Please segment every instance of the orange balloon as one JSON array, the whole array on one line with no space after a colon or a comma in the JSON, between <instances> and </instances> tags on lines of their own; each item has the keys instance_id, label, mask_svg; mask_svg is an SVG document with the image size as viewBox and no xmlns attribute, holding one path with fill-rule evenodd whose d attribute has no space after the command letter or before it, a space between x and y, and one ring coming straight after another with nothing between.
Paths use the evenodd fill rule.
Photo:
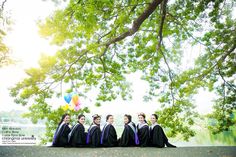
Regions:
<instances>
[{"instance_id":1,"label":"orange balloon","mask_svg":"<svg viewBox=\"0 0 236 157\"><path fill-rule=\"evenodd\" d=\"M77 106L79 102L79 98L78 95L74 95L72 98L73 103Z\"/></svg>"}]
</instances>

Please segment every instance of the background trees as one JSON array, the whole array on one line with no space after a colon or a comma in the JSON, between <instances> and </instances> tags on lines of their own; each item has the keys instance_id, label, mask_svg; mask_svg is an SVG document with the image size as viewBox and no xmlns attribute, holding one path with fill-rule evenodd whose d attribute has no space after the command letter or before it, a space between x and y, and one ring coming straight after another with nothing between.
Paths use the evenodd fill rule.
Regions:
<instances>
[{"instance_id":1,"label":"background trees","mask_svg":"<svg viewBox=\"0 0 236 157\"><path fill-rule=\"evenodd\" d=\"M11 57L10 56L9 48L7 46L4 42L5 41L3 41L6 34L6 31L5 31L10 23L9 17L8 16L4 11L4 7L7 1L8 0L3 0L5 1L0 2L0 69L3 66L8 65L13 63L13 61Z\"/></svg>"}]
</instances>

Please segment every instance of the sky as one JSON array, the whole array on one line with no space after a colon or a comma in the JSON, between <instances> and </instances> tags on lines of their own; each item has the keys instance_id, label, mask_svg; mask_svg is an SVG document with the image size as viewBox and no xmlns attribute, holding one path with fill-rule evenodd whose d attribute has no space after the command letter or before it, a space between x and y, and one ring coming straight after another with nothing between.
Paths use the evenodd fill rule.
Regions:
<instances>
[{"instance_id":1,"label":"sky","mask_svg":"<svg viewBox=\"0 0 236 157\"><path fill-rule=\"evenodd\" d=\"M11 31L7 35L6 40L6 44L10 47L13 57L20 61L15 65L8 66L0 69L0 111L9 111L13 109L18 110L26 110L26 108L14 103L12 98L9 95L9 88L19 81L23 79L26 75L24 73L24 69L31 67L36 66L41 53L54 54L57 50L56 46L50 45L48 41L40 37L38 33L37 21L40 19L43 19L52 13L55 8L55 6L50 0L46 1L40 0L8 0L6 4L6 10L10 11L11 18L14 22L11 26ZM121 114L126 112L134 114L140 112L144 112L149 115L161 106L155 102L151 102L147 103L142 102L145 91L148 87L147 83L138 79L139 74L134 74L129 78L138 77L133 82L133 100L129 101L116 100L116 101L105 103L100 107L95 107L88 103L90 102L84 100L84 106L90 106L91 112L94 113L105 114L109 113L113 114L117 113ZM212 100L215 95L206 91L200 90L199 94L195 96L197 108L197 112L198 111L203 114L211 112ZM189 66L193 65L192 59L196 54L192 47L186 46L186 53L185 57L183 61L185 66L187 65ZM53 105L57 106L65 103L62 97L61 100L53 100Z\"/></svg>"}]
</instances>

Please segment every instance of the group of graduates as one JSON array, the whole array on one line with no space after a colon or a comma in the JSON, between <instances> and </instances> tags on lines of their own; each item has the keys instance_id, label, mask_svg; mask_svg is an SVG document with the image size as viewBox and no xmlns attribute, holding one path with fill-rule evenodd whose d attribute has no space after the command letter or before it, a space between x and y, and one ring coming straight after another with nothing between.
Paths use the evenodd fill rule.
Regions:
<instances>
[{"instance_id":1,"label":"group of graduates","mask_svg":"<svg viewBox=\"0 0 236 157\"><path fill-rule=\"evenodd\" d=\"M78 123L70 129L69 125L70 117L68 114L64 114L58 126L54 135L53 142L52 146L59 147L114 147L118 146L123 147L135 146L146 147L157 147L161 148L166 146L169 147L176 147L168 142L168 139L165 134L161 126L157 124L158 117L155 113L151 115L151 126L148 125L145 119L145 114L143 113L138 114L139 122L136 126L132 121L131 115L125 114L124 117L124 125L125 123L124 129L122 135L118 140L117 136L116 131L113 125L114 119L113 115L106 115L106 123L101 131L100 126L101 118L98 114L93 115L93 122L90 126L87 133L85 130L84 126L85 120L85 116L81 114L78 117Z\"/></svg>"}]
</instances>

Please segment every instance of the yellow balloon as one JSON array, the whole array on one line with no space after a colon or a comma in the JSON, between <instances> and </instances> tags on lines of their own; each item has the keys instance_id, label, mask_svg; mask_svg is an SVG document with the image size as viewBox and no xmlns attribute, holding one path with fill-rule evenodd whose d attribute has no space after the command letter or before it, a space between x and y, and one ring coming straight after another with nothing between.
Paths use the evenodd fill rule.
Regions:
<instances>
[{"instance_id":1,"label":"yellow balloon","mask_svg":"<svg viewBox=\"0 0 236 157\"><path fill-rule=\"evenodd\" d=\"M65 104L67 105L62 106L62 108L65 112L66 111L69 109L69 104Z\"/></svg>"}]
</instances>

